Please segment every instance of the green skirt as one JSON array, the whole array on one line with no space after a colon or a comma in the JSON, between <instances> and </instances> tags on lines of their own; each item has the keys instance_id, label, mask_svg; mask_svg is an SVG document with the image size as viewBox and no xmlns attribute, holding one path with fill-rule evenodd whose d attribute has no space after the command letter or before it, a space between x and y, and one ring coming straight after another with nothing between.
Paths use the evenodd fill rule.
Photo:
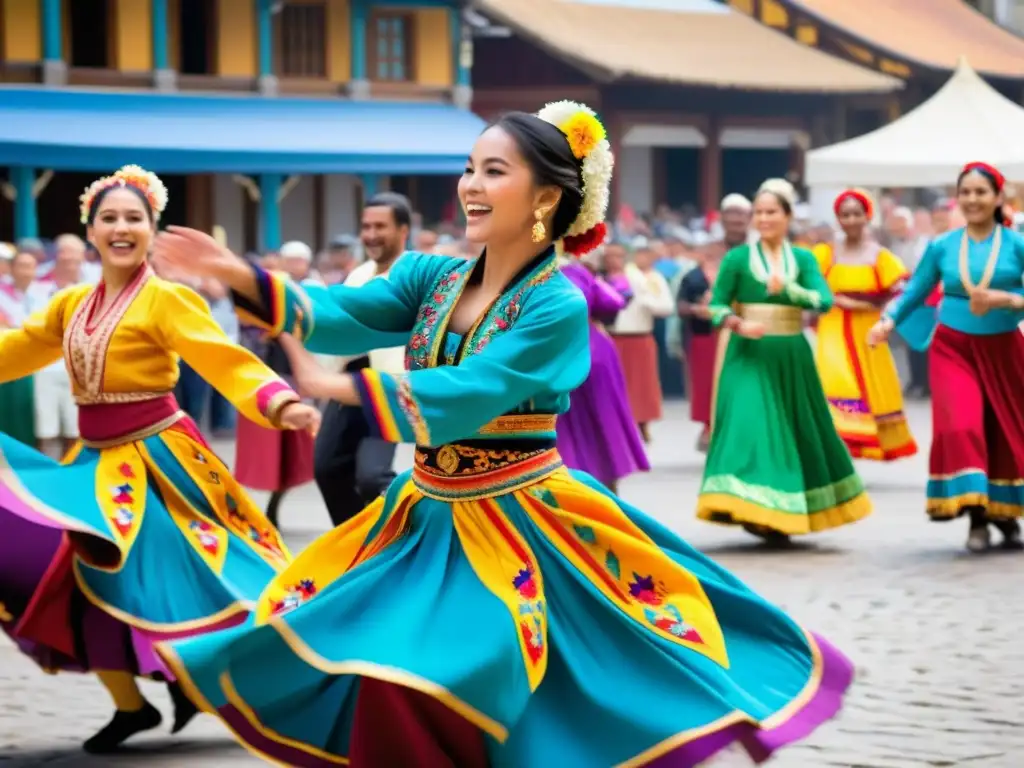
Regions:
<instances>
[{"instance_id":1,"label":"green skirt","mask_svg":"<svg viewBox=\"0 0 1024 768\"><path fill-rule=\"evenodd\" d=\"M31 376L0 385L0 431L27 445L34 447L36 443L35 432L34 391L33 378Z\"/></svg>"},{"instance_id":2,"label":"green skirt","mask_svg":"<svg viewBox=\"0 0 1024 768\"><path fill-rule=\"evenodd\" d=\"M769 336L753 341L723 331L716 378L711 439L697 511L697 518L716 523L762 526L788 535L806 534L855 522L871 513L871 504L847 449L835 430L809 343L802 334Z\"/></svg>"}]
</instances>

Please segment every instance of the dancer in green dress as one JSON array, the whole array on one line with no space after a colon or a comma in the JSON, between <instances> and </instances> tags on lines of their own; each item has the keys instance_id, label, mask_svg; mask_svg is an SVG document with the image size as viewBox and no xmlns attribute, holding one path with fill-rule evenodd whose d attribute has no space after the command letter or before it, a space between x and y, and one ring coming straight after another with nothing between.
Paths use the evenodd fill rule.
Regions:
<instances>
[{"instance_id":1,"label":"dancer in green dress","mask_svg":"<svg viewBox=\"0 0 1024 768\"><path fill-rule=\"evenodd\" d=\"M796 194L788 182L778 179L766 181L755 199L754 220L761 242L735 248L726 255L716 282L710 307L713 324L723 327L716 373L711 441L697 511L699 520L739 526L771 542L785 543L791 535L808 534L854 522L870 514L871 504L845 445L837 435L816 369L812 351L803 334L802 311L824 312L831 308L832 296L811 252L791 246L786 238Z\"/></svg>"}]
</instances>

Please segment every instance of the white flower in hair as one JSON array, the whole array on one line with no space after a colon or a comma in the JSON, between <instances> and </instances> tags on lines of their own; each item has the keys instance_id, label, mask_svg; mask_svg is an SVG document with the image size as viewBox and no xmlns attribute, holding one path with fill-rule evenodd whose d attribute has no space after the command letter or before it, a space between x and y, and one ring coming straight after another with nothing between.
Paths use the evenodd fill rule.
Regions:
<instances>
[{"instance_id":1,"label":"white flower in hair","mask_svg":"<svg viewBox=\"0 0 1024 768\"><path fill-rule=\"evenodd\" d=\"M559 128L566 136L574 156L581 161L581 174L583 181L583 199L580 212L563 237L565 250L578 256L601 244L605 238L604 222L610 198L610 186L614 162L606 131L593 110L583 104L564 100L547 104L537 115L541 119Z\"/></svg>"}]
</instances>

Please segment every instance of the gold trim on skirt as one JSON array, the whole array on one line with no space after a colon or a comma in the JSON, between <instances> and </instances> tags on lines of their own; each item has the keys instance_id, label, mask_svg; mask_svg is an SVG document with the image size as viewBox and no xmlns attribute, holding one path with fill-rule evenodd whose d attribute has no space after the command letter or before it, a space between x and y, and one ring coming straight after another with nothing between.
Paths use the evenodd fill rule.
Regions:
<instances>
[{"instance_id":1,"label":"gold trim on skirt","mask_svg":"<svg viewBox=\"0 0 1024 768\"><path fill-rule=\"evenodd\" d=\"M798 307L781 305L754 303L739 305L737 315L745 321L760 323L765 327L765 336L788 336L799 335L803 333L803 310Z\"/></svg>"}]
</instances>

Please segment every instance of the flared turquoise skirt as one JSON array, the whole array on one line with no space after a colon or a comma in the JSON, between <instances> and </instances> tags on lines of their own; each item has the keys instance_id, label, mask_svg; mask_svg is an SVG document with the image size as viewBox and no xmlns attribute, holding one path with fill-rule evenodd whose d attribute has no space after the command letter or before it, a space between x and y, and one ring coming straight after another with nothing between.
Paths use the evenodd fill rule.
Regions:
<instances>
[{"instance_id":1,"label":"flared turquoise skirt","mask_svg":"<svg viewBox=\"0 0 1024 768\"><path fill-rule=\"evenodd\" d=\"M849 452L835 428L810 346L802 334L747 339L724 332L720 342L724 347L714 391L712 432L698 504L697 518L716 523L755 525L789 535L815 532L854 522L870 514L872 507Z\"/></svg>"},{"instance_id":2,"label":"flared turquoise skirt","mask_svg":"<svg viewBox=\"0 0 1024 768\"><path fill-rule=\"evenodd\" d=\"M0 599L3 629L46 668L124 670L148 675L164 668L150 648L155 640L185 636L242 621L264 588L290 558L278 535L187 420L153 437L99 450L79 445L62 465L0 433Z\"/></svg>"},{"instance_id":3,"label":"flared turquoise skirt","mask_svg":"<svg viewBox=\"0 0 1024 768\"><path fill-rule=\"evenodd\" d=\"M410 742L417 737L396 710L375 719L363 707L368 685L382 683L432 700L480 736L484 758L464 758L437 716L433 718L434 745L414 745L420 761L390 764L427 765L426 754L443 754L443 764L466 766L591 768L614 765L694 766L736 741L760 760L835 715L852 677L852 665L828 643L809 633L726 571L586 475L562 469L533 484L503 495L449 502L427 495L405 474L397 479L387 495L351 521L318 539L269 585L246 624L157 647L201 709L218 714L241 741L262 758L292 766L381 765L358 759L366 742Z\"/></svg>"}]
</instances>

